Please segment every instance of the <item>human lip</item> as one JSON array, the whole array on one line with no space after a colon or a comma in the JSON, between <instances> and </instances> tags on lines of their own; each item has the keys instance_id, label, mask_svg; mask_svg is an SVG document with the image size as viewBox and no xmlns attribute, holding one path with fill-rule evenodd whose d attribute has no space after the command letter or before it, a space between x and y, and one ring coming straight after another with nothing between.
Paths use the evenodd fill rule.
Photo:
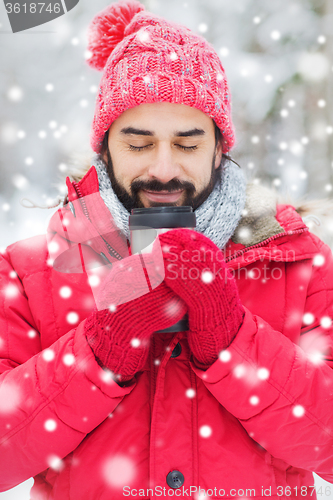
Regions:
<instances>
[{"instance_id":1,"label":"human lip","mask_svg":"<svg viewBox=\"0 0 333 500\"><path fill-rule=\"evenodd\" d=\"M152 192L152 191L143 190L143 191L146 196L150 201L167 202L174 202L178 200L183 192L183 190L171 193L167 191Z\"/></svg>"}]
</instances>

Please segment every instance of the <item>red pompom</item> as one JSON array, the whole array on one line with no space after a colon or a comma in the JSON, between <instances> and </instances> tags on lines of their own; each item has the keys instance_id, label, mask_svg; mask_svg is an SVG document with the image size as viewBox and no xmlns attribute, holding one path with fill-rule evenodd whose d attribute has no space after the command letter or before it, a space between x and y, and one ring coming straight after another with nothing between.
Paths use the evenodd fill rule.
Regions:
<instances>
[{"instance_id":1,"label":"red pompom","mask_svg":"<svg viewBox=\"0 0 333 500\"><path fill-rule=\"evenodd\" d=\"M90 67L102 71L109 56L115 47L124 37L124 32L126 27L137 13L144 10L144 6L135 0L123 0L109 6L97 14L93 19L88 29L87 38L88 36L88 50L93 54L86 60Z\"/></svg>"}]
</instances>

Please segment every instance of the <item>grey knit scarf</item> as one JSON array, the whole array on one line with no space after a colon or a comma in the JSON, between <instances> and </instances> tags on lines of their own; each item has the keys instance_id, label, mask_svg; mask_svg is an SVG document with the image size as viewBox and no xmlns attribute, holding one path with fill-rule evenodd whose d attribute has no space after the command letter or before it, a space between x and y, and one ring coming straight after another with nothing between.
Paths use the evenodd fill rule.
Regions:
<instances>
[{"instance_id":1,"label":"grey knit scarf","mask_svg":"<svg viewBox=\"0 0 333 500\"><path fill-rule=\"evenodd\" d=\"M222 170L221 176L217 181L213 190L203 204L195 210L197 224L195 229L209 238L221 249L225 246L227 242L234 232L242 215L246 199L246 181L243 171L233 163L229 162ZM100 155L96 155L92 160L97 172L101 197L110 211L117 226L125 235L129 241L130 235L128 222L129 214L114 192L108 175L106 166L104 161Z\"/></svg>"}]
</instances>

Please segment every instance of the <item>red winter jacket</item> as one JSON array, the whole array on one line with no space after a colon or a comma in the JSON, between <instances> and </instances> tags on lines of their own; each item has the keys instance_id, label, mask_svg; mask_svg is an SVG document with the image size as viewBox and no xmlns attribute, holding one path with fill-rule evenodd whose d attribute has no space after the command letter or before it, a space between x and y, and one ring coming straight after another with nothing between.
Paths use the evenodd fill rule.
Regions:
<instances>
[{"instance_id":1,"label":"red winter jacket","mask_svg":"<svg viewBox=\"0 0 333 500\"><path fill-rule=\"evenodd\" d=\"M185 332L165 335L154 334L146 367L127 386L121 387L98 365L84 335L84 323L94 306L94 295L88 281L89 269L113 259L109 235L116 229L99 194L96 170L92 167L79 184L68 182L70 203L52 216L48 236L35 237L10 245L0 260L0 373L0 492L10 488L35 475L31 500L113 500L138 497L146 499L171 495L198 498L199 489L208 491L210 498L241 497L314 497L312 471L333 483L333 374L332 370L333 260L330 248L310 232L292 205L277 205L275 215L261 221L271 228L253 244L263 225L254 220L251 227L252 245L246 246L233 237L225 248L225 258L235 277L246 313L243 324L227 352L205 372L192 365ZM180 482L181 488L171 490L169 473L174 471ZM123 257L129 247L120 237L116 252Z\"/></svg>"}]
</instances>

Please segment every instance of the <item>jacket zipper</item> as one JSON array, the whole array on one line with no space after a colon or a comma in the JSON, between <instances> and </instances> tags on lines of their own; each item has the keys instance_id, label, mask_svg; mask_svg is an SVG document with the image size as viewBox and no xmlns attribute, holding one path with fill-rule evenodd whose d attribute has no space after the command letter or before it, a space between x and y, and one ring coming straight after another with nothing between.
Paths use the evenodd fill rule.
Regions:
<instances>
[{"instance_id":1,"label":"jacket zipper","mask_svg":"<svg viewBox=\"0 0 333 500\"><path fill-rule=\"evenodd\" d=\"M87 219L91 222L86 204L80 188L78 184L74 180L73 184L76 191L80 200L83 211ZM109 254L118 260L122 260L123 258L103 237L101 234L100 236L105 243L108 249ZM102 255L106 258L104 254Z\"/></svg>"},{"instance_id":2,"label":"jacket zipper","mask_svg":"<svg viewBox=\"0 0 333 500\"><path fill-rule=\"evenodd\" d=\"M309 228L303 228L301 229L288 231L274 235L267 239L259 243L243 249L237 251L231 256L226 258L224 262L228 262L236 258L250 250L263 246L273 240L287 235L299 234L301 233L309 230Z\"/></svg>"}]
</instances>

